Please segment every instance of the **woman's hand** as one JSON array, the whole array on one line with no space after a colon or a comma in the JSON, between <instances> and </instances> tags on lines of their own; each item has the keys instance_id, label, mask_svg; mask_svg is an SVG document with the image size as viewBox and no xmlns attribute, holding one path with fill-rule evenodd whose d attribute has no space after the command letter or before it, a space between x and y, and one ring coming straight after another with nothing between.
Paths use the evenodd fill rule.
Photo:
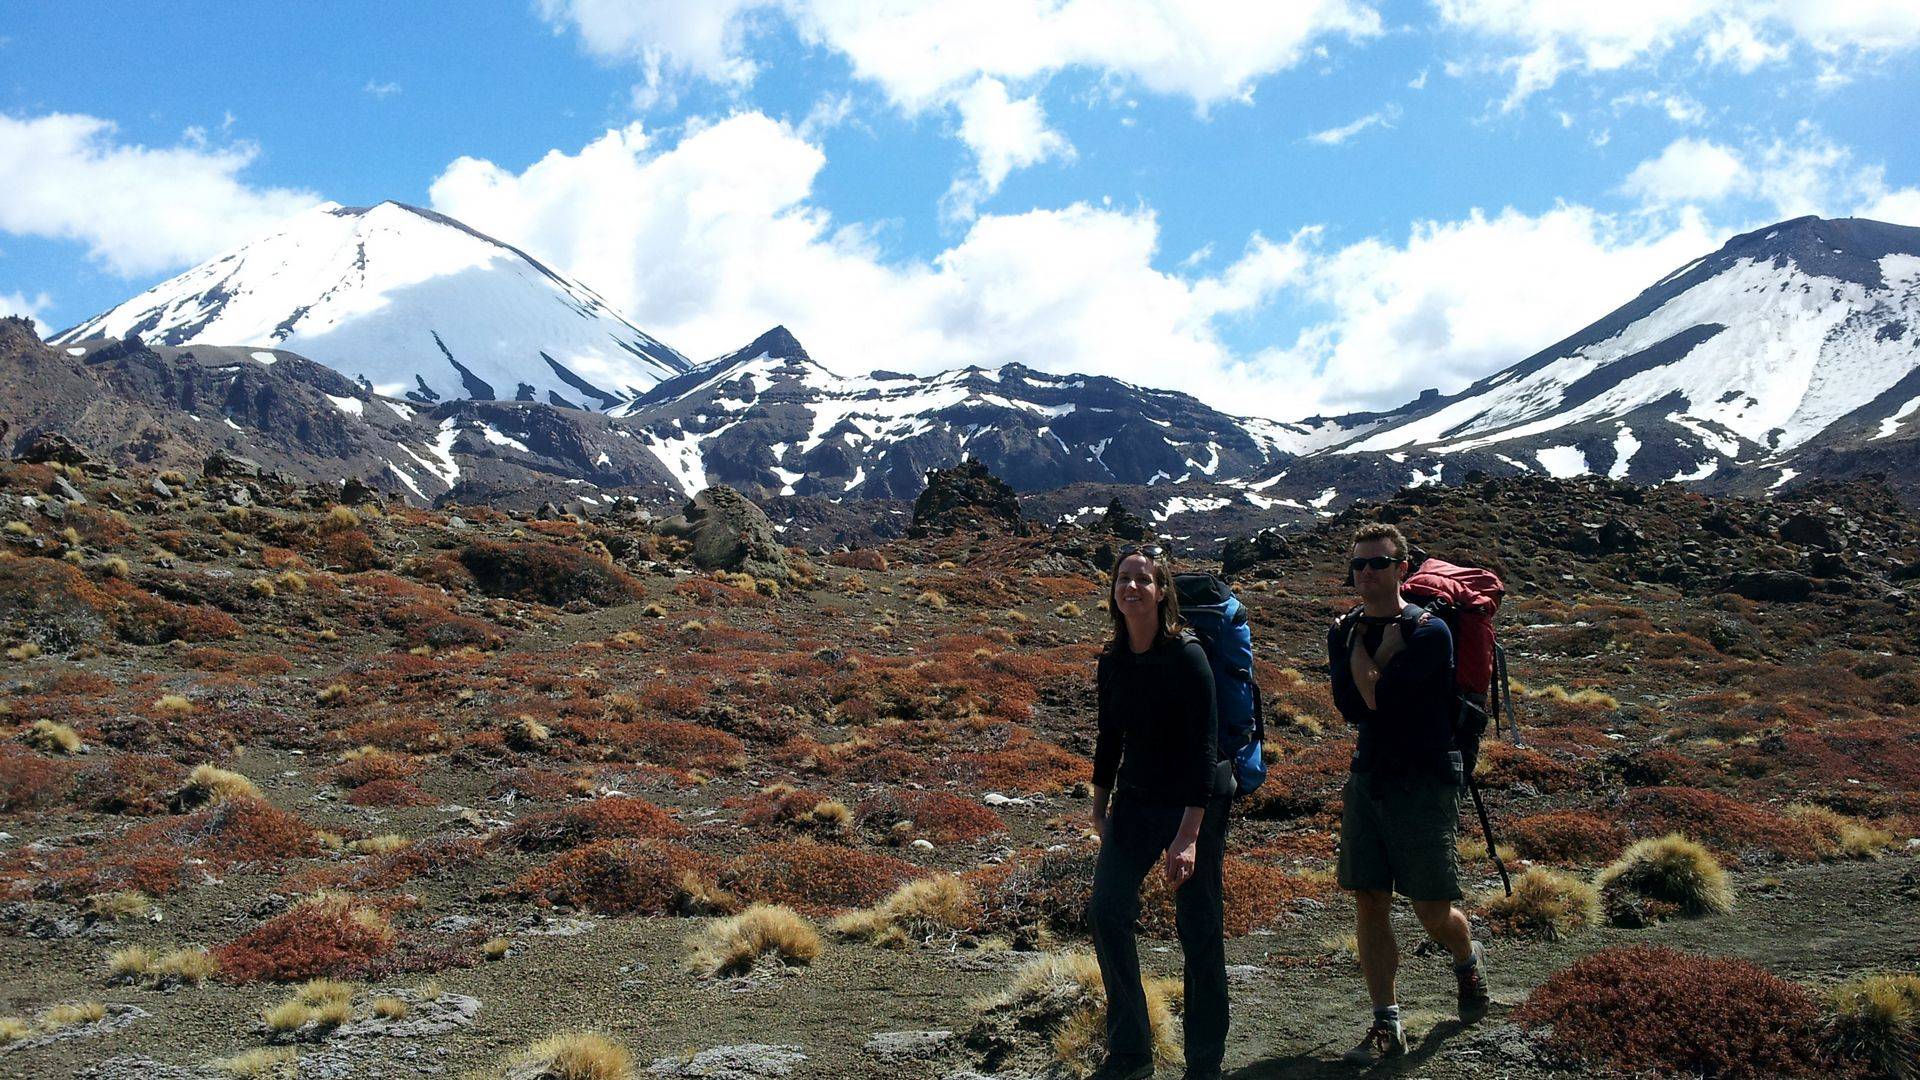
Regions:
<instances>
[{"instance_id":1,"label":"woman's hand","mask_svg":"<svg viewBox=\"0 0 1920 1080\"><path fill-rule=\"evenodd\" d=\"M1166 849L1164 870L1166 883L1170 890L1176 890L1193 875L1197 854L1197 838L1183 838L1177 836L1173 844Z\"/></svg>"},{"instance_id":2,"label":"woman's hand","mask_svg":"<svg viewBox=\"0 0 1920 1080\"><path fill-rule=\"evenodd\" d=\"M1094 806L1091 815L1091 821L1093 830L1098 837L1104 842L1109 816L1100 806Z\"/></svg>"}]
</instances>

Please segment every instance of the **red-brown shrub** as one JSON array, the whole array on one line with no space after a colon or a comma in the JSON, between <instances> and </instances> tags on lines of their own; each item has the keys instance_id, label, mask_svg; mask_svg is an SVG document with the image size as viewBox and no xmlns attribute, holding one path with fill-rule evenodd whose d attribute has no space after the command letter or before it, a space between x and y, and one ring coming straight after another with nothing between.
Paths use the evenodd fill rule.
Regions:
<instances>
[{"instance_id":1,"label":"red-brown shrub","mask_svg":"<svg viewBox=\"0 0 1920 1080\"><path fill-rule=\"evenodd\" d=\"M942 779L953 779L972 790L1001 789L1034 792L1054 792L1092 778L1091 760L1047 742L1030 737L1013 739L1004 750L952 754L936 762L932 771Z\"/></svg>"},{"instance_id":2,"label":"red-brown shrub","mask_svg":"<svg viewBox=\"0 0 1920 1080\"><path fill-rule=\"evenodd\" d=\"M720 885L746 899L784 904L809 913L869 906L892 892L899 885L923 873L916 866L897 859L801 839L765 843L730 861L721 875Z\"/></svg>"},{"instance_id":3,"label":"red-brown shrub","mask_svg":"<svg viewBox=\"0 0 1920 1080\"><path fill-rule=\"evenodd\" d=\"M876 549L866 548L831 553L827 559L832 565L871 572L887 572L888 563L884 555Z\"/></svg>"},{"instance_id":4,"label":"red-brown shrub","mask_svg":"<svg viewBox=\"0 0 1920 1080\"><path fill-rule=\"evenodd\" d=\"M1503 831L1521 858L1565 865L1595 865L1612 860L1626 845L1628 836L1612 821L1594 814L1577 811L1560 811L1534 815L1511 822Z\"/></svg>"},{"instance_id":5,"label":"red-brown shrub","mask_svg":"<svg viewBox=\"0 0 1920 1080\"><path fill-rule=\"evenodd\" d=\"M1480 759L1482 764L1476 771L1476 777L1482 788L1503 789L1518 783L1528 783L1541 793L1564 791L1578 784L1579 774L1574 767L1533 749L1490 739L1483 743Z\"/></svg>"},{"instance_id":6,"label":"red-brown shrub","mask_svg":"<svg viewBox=\"0 0 1920 1080\"><path fill-rule=\"evenodd\" d=\"M856 810L856 819L861 828L890 834L900 822L911 822L911 836L943 845L967 842L1007 830L1004 822L990 809L974 801L944 791L900 789L884 791L860 802Z\"/></svg>"},{"instance_id":7,"label":"red-brown shrub","mask_svg":"<svg viewBox=\"0 0 1920 1080\"><path fill-rule=\"evenodd\" d=\"M1536 988L1515 1015L1526 1028L1539 1029L1548 1048L1571 1059L1624 1072L1657 1072L1730 1078L1828 1075L1817 1049L1820 1009L1803 989L1743 960L1693 955L1666 948L1627 946L1606 949L1582 959Z\"/></svg>"},{"instance_id":8,"label":"red-brown shrub","mask_svg":"<svg viewBox=\"0 0 1920 1080\"><path fill-rule=\"evenodd\" d=\"M502 843L528 851L552 851L604 840L649 838L676 839L684 836L687 830L664 809L642 798L626 796L607 796L567 806L557 810L527 815L500 836Z\"/></svg>"},{"instance_id":9,"label":"red-brown shrub","mask_svg":"<svg viewBox=\"0 0 1920 1080\"><path fill-rule=\"evenodd\" d=\"M75 766L68 762L28 752L11 745L0 745L0 812L15 812L43 807L58 801L67 791Z\"/></svg>"},{"instance_id":10,"label":"red-brown shrub","mask_svg":"<svg viewBox=\"0 0 1920 1080\"><path fill-rule=\"evenodd\" d=\"M483 649L495 649L503 643L503 637L492 624L453 611L439 604L427 603L409 603L390 608L380 616L383 622L402 631L403 641L411 647L425 646L438 650L470 645Z\"/></svg>"},{"instance_id":11,"label":"red-brown shrub","mask_svg":"<svg viewBox=\"0 0 1920 1080\"><path fill-rule=\"evenodd\" d=\"M548 904L562 904L607 914L666 914L678 910L684 897L683 880L688 873L707 880L717 864L712 858L667 840L605 840L571 850L522 875L506 893Z\"/></svg>"},{"instance_id":12,"label":"red-brown shrub","mask_svg":"<svg viewBox=\"0 0 1920 1080\"><path fill-rule=\"evenodd\" d=\"M569 720L566 727L583 743L596 749L602 758L643 759L657 765L715 771L738 767L745 759L744 744L733 735L696 724L674 721L644 720L629 721Z\"/></svg>"},{"instance_id":13,"label":"red-brown shrub","mask_svg":"<svg viewBox=\"0 0 1920 1080\"><path fill-rule=\"evenodd\" d=\"M318 867L289 878L286 887L297 892L331 888L362 892L395 888L418 878L437 880L450 879L466 871L485 854L484 846L477 840L465 837L438 835L423 838L394 851L368 856L341 864Z\"/></svg>"},{"instance_id":14,"label":"red-brown shrub","mask_svg":"<svg viewBox=\"0 0 1920 1080\"><path fill-rule=\"evenodd\" d=\"M167 812L167 798L180 788L187 775L186 768L170 758L157 755L123 753L83 766L75 776L74 797L77 805L101 813L148 815Z\"/></svg>"},{"instance_id":15,"label":"red-brown shrub","mask_svg":"<svg viewBox=\"0 0 1920 1080\"><path fill-rule=\"evenodd\" d=\"M640 585L605 558L580 549L535 540L506 544L483 540L465 547L458 556L461 563L474 577L476 586L488 595L559 606L578 600L602 607L626 602L643 595Z\"/></svg>"},{"instance_id":16,"label":"red-brown shrub","mask_svg":"<svg viewBox=\"0 0 1920 1080\"><path fill-rule=\"evenodd\" d=\"M1820 852L1813 832L1803 823L1719 793L1695 788L1670 787L1633 790L1620 808L1620 818L1639 836L1657 836L1672 832L1681 833L1743 860L1756 853L1801 861L1817 861Z\"/></svg>"},{"instance_id":17,"label":"red-brown shrub","mask_svg":"<svg viewBox=\"0 0 1920 1080\"><path fill-rule=\"evenodd\" d=\"M369 745L386 750L422 753L444 748L446 741L444 730L437 721L425 716L396 716L389 718L370 720L355 724L344 730L341 741L352 746Z\"/></svg>"},{"instance_id":18,"label":"red-brown shrub","mask_svg":"<svg viewBox=\"0 0 1920 1080\"><path fill-rule=\"evenodd\" d=\"M215 951L223 976L236 982L270 981L287 982L323 977L351 977L365 973L373 962L391 952L396 935L380 910L343 897L325 897L302 902Z\"/></svg>"}]
</instances>

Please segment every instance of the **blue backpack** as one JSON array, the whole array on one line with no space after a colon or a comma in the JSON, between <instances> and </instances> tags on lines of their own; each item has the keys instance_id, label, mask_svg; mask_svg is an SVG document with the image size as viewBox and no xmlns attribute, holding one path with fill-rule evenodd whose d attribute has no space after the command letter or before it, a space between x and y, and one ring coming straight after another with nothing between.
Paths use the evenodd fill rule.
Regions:
<instances>
[{"instance_id":1,"label":"blue backpack","mask_svg":"<svg viewBox=\"0 0 1920 1080\"><path fill-rule=\"evenodd\" d=\"M1263 758L1264 724L1260 690L1252 675L1253 657L1247 612L1223 579L1210 573L1180 573L1174 579L1182 617L1201 642L1209 658L1214 675L1216 712L1220 756L1232 760L1237 794L1248 794L1260 786L1268 772Z\"/></svg>"}]
</instances>

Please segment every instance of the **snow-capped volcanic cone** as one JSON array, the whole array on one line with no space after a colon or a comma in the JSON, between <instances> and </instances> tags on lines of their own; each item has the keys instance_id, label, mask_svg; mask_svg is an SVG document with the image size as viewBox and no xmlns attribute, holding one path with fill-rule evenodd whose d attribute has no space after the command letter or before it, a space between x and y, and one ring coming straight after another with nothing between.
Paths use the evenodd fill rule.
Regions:
<instances>
[{"instance_id":1,"label":"snow-capped volcanic cone","mask_svg":"<svg viewBox=\"0 0 1920 1080\"><path fill-rule=\"evenodd\" d=\"M1795 457L1836 443L1888 438L1910 422L1920 404L1920 229L1866 220L1802 217L1735 237L1718 251L1680 268L1607 317L1533 357L1338 447L1335 455L1420 454L1432 460L1464 461L1489 454L1515 467L1563 475L1596 472L1643 483L1705 479L1730 466L1770 471L1780 483L1792 478Z\"/></svg>"},{"instance_id":2,"label":"snow-capped volcanic cone","mask_svg":"<svg viewBox=\"0 0 1920 1080\"><path fill-rule=\"evenodd\" d=\"M361 381L374 393L424 404L452 398L517 400L599 409L620 405L691 366L685 357L629 323L591 290L557 273L521 251L434 212L391 201L366 209L323 204L288 221L280 230L223 254L51 339L54 344L133 334L162 345L250 346L294 351Z\"/></svg>"}]
</instances>

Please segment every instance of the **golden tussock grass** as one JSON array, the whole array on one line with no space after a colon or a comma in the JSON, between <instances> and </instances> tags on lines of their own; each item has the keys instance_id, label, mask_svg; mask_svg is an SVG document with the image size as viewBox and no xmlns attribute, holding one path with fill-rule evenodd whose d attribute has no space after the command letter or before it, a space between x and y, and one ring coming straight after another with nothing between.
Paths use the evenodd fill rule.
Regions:
<instances>
[{"instance_id":1,"label":"golden tussock grass","mask_svg":"<svg viewBox=\"0 0 1920 1080\"><path fill-rule=\"evenodd\" d=\"M1055 616L1065 619L1073 619L1081 617L1082 611L1079 605L1070 600L1061 604L1052 611Z\"/></svg>"},{"instance_id":2,"label":"golden tussock grass","mask_svg":"<svg viewBox=\"0 0 1920 1080\"><path fill-rule=\"evenodd\" d=\"M538 1077L542 1080L631 1080L634 1075L631 1053L622 1045L597 1032L576 1032L551 1036L530 1045L507 1060L499 1069L477 1075L483 1077L499 1077L507 1075Z\"/></svg>"},{"instance_id":3,"label":"golden tussock grass","mask_svg":"<svg viewBox=\"0 0 1920 1080\"><path fill-rule=\"evenodd\" d=\"M384 996L371 1001L370 1008L373 1014L381 1019L392 1020L402 1019L408 1015L410 1008L407 1002L403 999L391 996Z\"/></svg>"},{"instance_id":4,"label":"golden tussock grass","mask_svg":"<svg viewBox=\"0 0 1920 1080\"><path fill-rule=\"evenodd\" d=\"M168 717L183 717L194 713L194 705L189 699L182 695L176 694L167 694L161 696L152 703L152 707L155 712Z\"/></svg>"},{"instance_id":5,"label":"golden tussock grass","mask_svg":"<svg viewBox=\"0 0 1920 1080\"><path fill-rule=\"evenodd\" d=\"M833 931L846 937L888 947L904 947L914 941L964 929L974 923L979 913L977 897L965 882L949 873L907 882L873 907L848 913L836 919L830 926Z\"/></svg>"},{"instance_id":6,"label":"golden tussock grass","mask_svg":"<svg viewBox=\"0 0 1920 1080\"><path fill-rule=\"evenodd\" d=\"M1796 803L1787 807L1786 816L1802 823L1814 834L1814 842L1824 860L1876 859L1896 842L1892 833L1822 806Z\"/></svg>"},{"instance_id":7,"label":"golden tussock grass","mask_svg":"<svg viewBox=\"0 0 1920 1080\"><path fill-rule=\"evenodd\" d=\"M747 972L762 956L771 955L784 964L809 964L822 952L819 935L810 922L783 905L754 904L738 915L714 920L702 931L689 937L688 944L692 952L685 964L690 971L707 976L731 975Z\"/></svg>"},{"instance_id":8,"label":"golden tussock grass","mask_svg":"<svg viewBox=\"0 0 1920 1080\"><path fill-rule=\"evenodd\" d=\"M191 805L219 802L240 798L262 798L259 789L250 779L239 773L219 768L208 763L193 768L179 794L180 802Z\"/></svg>"},{"instance_id":9,"label":"golden tussock grass","mask_svg":"<svg viewBox=\"0 0 1920 1080\"><path fill-rule=\"evenodd\" d=\"M1493 892L1483 905L1489 923L1514 935L1556 941L1601 923L1603 911L1599 890L1581 878L1542 867L1528 870L1513 882L1513 896Z\"/></svg>"},{"instance_id":10,"label":"golden tussock grass","mask_svg":"<svg viewBox=\"0 0 1920 1080\"><path fill-rule=\"evenodd\" d=\"M24 735L29 745L44 752L68 755L79 753L82 748L82 740L72 727L42 718L34 722Z\"/></svg>"},{"instance_id":11,"label":"golden tussock grass","mask_svg":"<svg viewBox=\"0 0 1920 1080\"><path fill-rule=\"evenodd\" d=\"M1887 1076L1902 1080L1920 1077L1920 975L1910 974L1875 974L1858 977L1830 991L1825 998L1826 1011L1825 1034L1834 1047L1847 1056L1871 1062Z\"/></svg>"},{"instance_id":12,"label":"golden tussock grass","mask_svg":"<svg viewBox=\"0 0 1920 1080\"><path fill-rule=\"evenodd\" d=\"M298 1055L293 1047L268 1047L249 1050L214 1061L212 1067L237 1080L292 1080L298 1073Z\"/></svg>"},{"instance_id":13,"label":"golden tussock grass","mask_svg":"<svg viewBox=\"0 0 1920 1080\"><path fill-rule=\"evenodd\" d=\"M37 643L27 642L6 649L6 656L10 659L17 661L26 661L39 657L42 652L41 648Z\"/></svg>"},{"instance_id":14,"label":"golden tussock grass","mask_svg":"<svg viewBox=\"0 0 1920 1080\"><path fill-rule=\"evenodd\" d=\"M505 959L511 952L512 945L509 939L502 937L497 937L487 941L482 947L482 954L488 961L497 961Z\"/></svg>"},{"instance_id":15,"label":"golden tussock grass","mask_svg":"<svg viewBox=\"0 0 1920 1080\"><path fill-rule=\"evenodd\" d=\"M1097 960L1089 952L1045 954L1022 967L1005 993L974 1002L974 1011L1010 1020L1014 1029L1038 1032L1047 1038L1056 1061L1074 1073L1085 1075L1104 1057L1105 997ZM1156 1066L1177 1066L1182 1060L1180 1041L1172 1020L1182 993L1179 981L1149 976L1143 979Z\"/></svg>"},{"instance_id":16,"label":"golden tussock grass","mask_svg":"<svg viewBox=\"0 0 1920 1080\"><path fill-rule=\"evenodd\" d=\"M1690 915L1724 914L1732 910L1735 901L1726 873L1716 858L1701 845L1677 833L1635 842L1617 861L1601 871L1594 882L1603 893L1618 888L1646 898L1675 905L1682 913Z\"/></svg>"},{"instance_id":17,"label":"golden tussock grass","mask_svg":"<svg viewBox=\"0 0 1920 1080\"><path fill-rule=\"evenodd\" d=\"M140 891L125 890L116 892L99 894L88 897L86 901L86 910L95 917L112 920L145 917L151 913L154 905L152 899Z\"/></svg>"},{"instance_id":18,"label":"golden tussock grass","mask_svg":"<svg viewBox=\"0 0 1920 1080\"><path fill-rule=\"evenodd\" d=\"M355 854L387 854L407 847L412 841L396 834L382 834L353 841L345 846L348 851Z\"/></svg>"},{"instance_id":19,"label":"golden tussock grass","mask_svg":"<svg viewBox=\"0 0 1920 1080\"><path fill-rule=\"evenodd\" d=\"M342 703L350 696L350 690L345 684L335 683L324 687L315 697L320 705L333 705Z\"/></svg>"}]
</instances>

